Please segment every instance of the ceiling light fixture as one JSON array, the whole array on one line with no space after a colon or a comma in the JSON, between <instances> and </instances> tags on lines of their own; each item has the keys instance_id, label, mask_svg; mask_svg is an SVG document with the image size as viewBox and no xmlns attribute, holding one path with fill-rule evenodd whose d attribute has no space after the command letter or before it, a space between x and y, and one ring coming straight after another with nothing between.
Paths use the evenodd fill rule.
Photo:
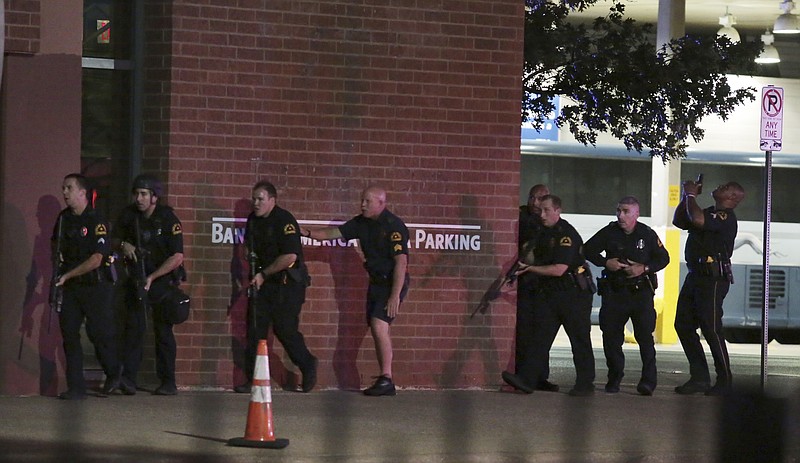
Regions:
<instances>
[{"instance_id":1,"label":"ceiling light fixture","mask_svg":"<svg viewBox=\"0 0 800 463\"><path fill-rule=\"evenodd\" d=\"M783 0L779 6L779 7L784 13L778 16L774 24L773 31L776 34L796 34L800 33L800 20L796 14L791 13L795 6L795 2L788 0Z\"/></svg>"},{"instance_id":2,"label":"ceiling light fixture","mask_svg":"<svg viewBox=\"0 0 800 463\"><path fill-rule=\"evenodd\" d=\"M737 30L731 26L737 24L737 20L735 16L731 15L726 6L726 15L719 17L719 24L723 27L718 30L716 35L723 37L727 37L731 42L736 43L740 42L740 36Z\"/></svg>"},{"instance_id":3,"label":"ceiling light fixture","mask_svg":"<svg viewBox=\"0 0 800 463\"><path fill-rule=\"evenodd\" d=\"M781 62L777 49L772 45L774 42L774 35L768 30L760 37L764 45L764 48L760 55L754 61L759 64L773 64Z\"/></svg>"}]
</instances>

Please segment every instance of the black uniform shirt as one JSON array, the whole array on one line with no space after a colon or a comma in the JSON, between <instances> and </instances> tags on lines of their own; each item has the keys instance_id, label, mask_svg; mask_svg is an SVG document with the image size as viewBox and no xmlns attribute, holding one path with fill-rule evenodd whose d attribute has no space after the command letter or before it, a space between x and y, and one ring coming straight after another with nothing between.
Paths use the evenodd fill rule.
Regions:
<instances>
[{"instance_id":1,"label":"black uniform shirt","mask_svg":"<svg viewBox=\"0 0 800 463\"><path fill-rule=\"evenodd\" d=\"M704 224L701 229L691 224L688 229L688 237L685 248L685 258L689 269L695 269L697 263L701 261L705 262L709 256L716 260L719 254L726 260L732 256L734 243L738 230L738 224L736 216L732 209L723 209L717 210L714 205L703 210L704 216Z\"/></svg>"},{"instance_id":2,"label":"black uniform shirt","mask_svg":"<svg viewBox=\"0 0 800 463\"><path fill-rule=\"evenodd\" d=\"M628 234L619 226L618 221L613 221L599 231L585 243L584 248L586 259L599 267L604 268L608 259L616 258L647 265L651 273L655 273L666 267L669 262L669 255L654 230L644 224L637 222L632 232ZM612 275L618 274L622 278L628 278L623 269L616 272L608 272ZM605 257L600 254L604 252Z\"/></svg>"},{"instance_id":3,"label":"black uniform shirt","mask_svg":"<svg viewBox=\"0 0 800 463\"><path fill-rule=\"evenodd\" d=\"M146 273L150 274L160 267L168 258L177 253L183 253L183 242L182 225L170 206L157 205L149 218L145 218L143 214L139 212L135 205L131 204L124 209L119 218L113 232L114 237L127 242L135 246L139 243L147 253L145 264ZM138 241L136 235L136 221L139 217L139 230L141 235Z\"/></svg>"},{"instance_id":4,"label":"black uniform shirt","mask_svg":"<svg viewBox=\"0 0 800 463\"><path fill-rule=\"evenodd\" d=\"M75 215L69 207L60 212L60 220L63 220L62 224L60 250L63 261L61 269L63 273L77 267L95 253L99 253L105 256L109 254L108 231L109 227L107 221L93 208L87 207L81 215ZM57 220L53 231L52 240L56 243L59 225Z\"/></svg>"},{"instance_id":5,"label":"black uniform shirt","mask_svg":"<svg viewBox=\"0 0 800 463\"><path fill-rule=\"evenodd\" d=\"M361 248L366 260L365 266L371 275L386 278L392 275L394 268L394 257L401 254L408 255L409 232L402 220L385 208L382 213L375 219L369 219L359 215L339 226L339 230L345 240L359 239Z\"/></svg>"},{"instance_id":6,"label":"black uniform shirt","mask_svg":"<svg viewBox=\"0 0 800 463\"><path fill-rule=\"evenodd\" d=\"M573 226L563 219L561 219L551 228L543 227L536 242L534 265L539 266L557 264L563 264L568 266L568 271L573 271L585 263L582 251L583 240ZM556 277L540 277L540 281L544 283Z\"/></svg>"},{"instance_id":7,"label":"black uniform shirt","mask_svg":"<svg viewBox=\"0 0 800 463\"><path fill-rule=\"evenodd\" d=\"M266 217L257 217L253 212L248 216L245 235L245 242L248 248L252 247L258 258L258 271L272 264L280 255L294 254L298 257L294 266L301 266L303 259L302 247L299 230L299 226L295 218L290 212L276 205Z\"/></svg>"}]
</instances>

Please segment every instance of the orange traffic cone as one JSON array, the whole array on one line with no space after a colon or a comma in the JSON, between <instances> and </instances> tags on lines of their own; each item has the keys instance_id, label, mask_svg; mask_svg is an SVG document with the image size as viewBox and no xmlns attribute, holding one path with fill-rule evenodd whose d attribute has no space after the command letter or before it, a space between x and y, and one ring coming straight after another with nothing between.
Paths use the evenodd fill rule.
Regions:
<instances>
[{"instance_id":1,"label":"orange traffic cone","mask_svg":"<svg viewBox=\"0 0 800 463\"><path fill-rule=\"evenodd\" d=\"M289 445L289 439L275 439L271 403L271 390L267 346L267 341L263 339L259 341L252 385L245 436L241 438L233 438L228 441L228 445L237 446L267 448L283 448Z\"/></svg>"}]
</instances>

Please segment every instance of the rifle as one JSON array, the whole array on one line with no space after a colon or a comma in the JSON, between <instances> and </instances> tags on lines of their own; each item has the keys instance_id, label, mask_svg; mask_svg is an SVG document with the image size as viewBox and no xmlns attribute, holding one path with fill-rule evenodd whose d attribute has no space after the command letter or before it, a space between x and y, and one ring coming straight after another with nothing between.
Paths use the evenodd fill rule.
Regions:
<instances>
[{"instance_id":1,"label":"rifle","mask_svg":"<svg viewBox=\"0 0 800 463\"><path fill-rule=\"evenodd\" d=\"M51 256L52 274L50 283L49 304L51 308L50 317L48 321L48 334L52 319L52 312L60 313L62 308L63 298L63 286L55 286L61 275L61 250L62 240L63 218L63 214L59 214L57 225L57 232L55 245Z\"/></svg>"},{"instance_id":2,"label":"rifle","mask_svg":"<svg viewBox=\"0 0 800 463\"><path fill-rule=\"evenodd\" d=\"M258 257L255 251L255 243L254 234L250 222L247 223L247 239L248 243L247 248L247 257L249 269L249 277L247 290L248 304L250 312L252 329L255 330L257 326L256 307L255 301L257 290L251 283L255 277L258 271L257 267L258 263Z\"/></svg>"},{"instance_id":3,"label":"rifle","mask_svg":"<svg viewBox=\"0 0 800 463\"><path fill-rule=\"evenodd\" d=\"M147 253L142 247L141 240L140 217L137 215L135 219L135 243L136 267L134 277L136 284L136 298L144 311L146 312L149 306L148 299L148 293L145 287L147 279L147 275L145 261Z\"/></svg>"},{"instance_id":4,"label":"rifle","mask_svg":"<svg viewBox=\"0 0 800 463\"><path fill-rule=\"evenodd\" d=\"M479 304L470 316L472 319L479 312L482 314L486 313L490 302L496 299L500 296L501 290L504 285L510 286L516 281L517 277L516 272L520 269L521 265L519 259L515 259L515 262L502 278L497 278L490 287L484 294Z\"/></svg>"}]
</instances>

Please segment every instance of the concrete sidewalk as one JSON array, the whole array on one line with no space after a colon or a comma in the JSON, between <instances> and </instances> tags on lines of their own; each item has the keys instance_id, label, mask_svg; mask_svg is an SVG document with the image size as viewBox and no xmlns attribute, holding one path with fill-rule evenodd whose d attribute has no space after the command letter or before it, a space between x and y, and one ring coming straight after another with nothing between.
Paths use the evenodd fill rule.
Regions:
<instances>
[{"instance_id":1,"label":"concrete sidewalk","mask_svg":"<svg viewBox=\"0 0 800 463\"><path fill-rule=\"evenodd\" d=\"M395 397L366 397L357 392L330 390L306 394L273 390L275 437L290 439L290 445L281 451L226 446L228 439L244 436L250 395L221 390L182 390L177 397L155 396L142 392L134 396L92 397L75 403L48 397L0 397L0 462L86 461L91 462L365 462L465 463L476 462L669 462L762 461L800 462L800 375L796 375L796 359L775 360L783 372L770 377L771 397L736 395L726 398L677 395L671 390L686 379L686 374L675 370L684 360L680 351L660 353L659 387L651 398L636 394L634 373L617 395L602 393L602 351L594 350L598 367L597 393L590 397L569 397L565 392L574 377L568 346L555 346L551 356L551 378L562 385L561 393L537 392L530 395L500 392L500 382L486 390L423 390L401 389ZM738 385L755 380L757 359L739 357ZM629 355L631 370L638 368L635 355Z\"/></svg>"},{"instance_id":2,"label":"concrete sidewalk","mask_svg":"<svg viewBox=\"0 0 800 463\"><path fill-rule=\"evenodd\" d=\"M776 371L769 379L771 398L753 394L723 398L676 395L671 389L686 380L685 359L679 345L659 346L659 386L652 398L635 393L636 369L640 368L634 343L625 346L631 372L618 395L601 392L605 372L600 333L596 326L592 333L597 365L597 393L591 397L569 397L565 392L575 377L567 338L561 333L551 353L551 379L563 386L560 393L537 392L530 395L500 392L499 370L496 384L485 390L425 390L401 389L396 397L366 397L357 392L330 390L305 394L273 390L275 436L291 440L288 447L279 451L226 446L228 439L244 436L250 395L223 390L182 390L177 397L153 396L143 391L134 396L92 397L72 403L49 397L0 397L0 462L86 461L91 462L240 462L263 461L290 462L435 462L439 463L500 462L663 462L767 461L800 462L800 379L795 346L770 346ZM758 377L759 345L730 345L737 362L737 384L754 383Z\"/></svg>"},{"instance_id":3,"label":"concrete sidewalk","mask_svg":"<svg viewBox=\"0 0 800 463\"><path fill-rule=\"evenodd\" d=\"M395 397L369 398L355 392L327 391L304 394L279 391L272 396L276 437L290 439L290 445L281 451L226 446L227 439L244 436L249 396L220 391L183 392L174 398L139 394L132 397L90 398L81 402L66 402L47 397L0 398L3 419L0 428L0 462L85 461L243 462L262 461L293 462L672 462L752 461L753 454L735 450L743 459L724 458L722 439L730 446L747 443L750 452L757 450L765 457L771 451L757 427L748 425L744 436L722 431L720 416L726 403L723 399L662 393L646 398L627 390L613 396L599 393L593 397L575 398L562 393L535 393L531 395L485 391L402 391ZM791 408L794 419L786 419L785 436L800 436L797 402L782 401L769 404L772 418ZM795 437L784 442L782 461L800 461L800 442Z\"/></svg>"}]
</instances>

